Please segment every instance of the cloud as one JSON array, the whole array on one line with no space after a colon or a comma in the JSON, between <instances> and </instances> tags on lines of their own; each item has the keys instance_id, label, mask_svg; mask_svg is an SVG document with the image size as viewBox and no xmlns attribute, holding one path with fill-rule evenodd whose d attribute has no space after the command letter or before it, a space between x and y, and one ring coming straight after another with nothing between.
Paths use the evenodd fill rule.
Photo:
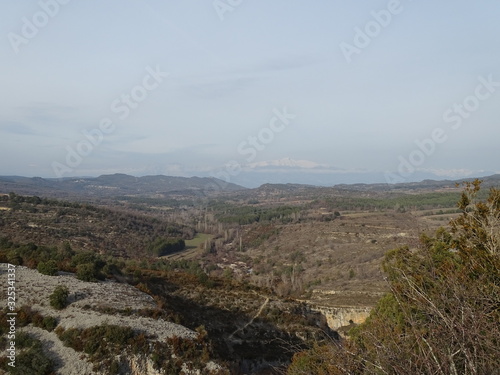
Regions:
<instances>
[{"instance_id":1,"label":"cloud","mask_svg":"<svg viewBox=\"0 0 500 375\"><path fill-rule=\"evenodd\" d=\"M27 105L15 107L15 110L18 116L25 119L39 122L43 122L49 124L63 120L73 116L76 114L76 108L72 106L65 106L57 104L44 102L35 102Z\"/></svg>"},{"instance_id":2,"label":"cloud","mask_svg":"<svg viewBox=\"0 0 500 375\"><path fill-rule=\"evenodd\" d=\"M257 78L247 77L237 77L233 78L219 78L205 79L205 82L184 85L184 91L190 95L193 95L205 99L216 99L230 96L237 92L243 91L257 81Z\"/></svg>"},{"instance_id":3,"label":"cloud","mask_svg":"<svg viewBox=\"0 0 500 375\"><path fill-rule=\"evenodd\" d=\"M455 178L468 177L478 173L484 172L482 171L475 171L467 169L431 169L417 168L418 171L431 173L436 176L441 177Z\"/></svg>"},{"instance_id":4,"label":"cloud","mask_svg":"<svg viewBox=\"0 0 500 375\"><path fill-rule=\"evenodd\" d=\"M24 135L30 135L44 138L51 139L52 143L56 143L61 140L69 140L74 134L75 130L82 128L89 124L83 124L79 113L75 107L42 102L36 102L21 106L11 107L9 111L5 112L0 115L0 131L4 131L11 134Z\"/></svg>"},{"instance_id":5,"label":"cloud","mask_svg":"<svg viewBox=\"0 0 500 375\"><path fill-rule=\"evenodd\" d=\"M288 173L292 172L311 173L342 173L349 172L345 170L326 164L322 164L309 160L297 160L289 158L283 158L281 159L264 161L248 164L243 167L244 170L248 172L265 172ZM349 171L350 172L356 172L354 171Z\"/></svg>"},{"instance_id":6,"label":"cloud","mask_svg":"<svg viewBox=\"0 0 500 375\"><path fill-rule=\"evenodd\" d=\"M281 168L304 169L331 169L333 168L325 164L320 164L313 161L305 160L297 160L289 158L284 158L276 160L264 161L249 164L245 167L252 169L261 168Z\"/></svg>"},{"instance_id":7,"label":"cloud","mask_svg":"<svg viewBox=\"0 0 500 375\"><path fill-rule=\"evenodd\" d=\"M195 83L185 85L185 91L190 94L203 98L223 98L244 90L250 87L263 79L263 73L274 73L279 71L283 71L303 68L317 64L317 60L309 56L297 56L288 58L281 57L269 59L244 66L237 69L227 70L222 73L216 74L212 77L206 77L202 78L198 77L194 78Z\"/></svg>"},{"instance_id":8,"label":"cloud","mask_svg":"<svg viewBox=\"0 0 500 375\"><path fill-rule=\"evenodd\" d=\"M249 71L256 72L271 72L282 71L287 70L298 69L318 64L319 62L318 60L310 56L304 56L298 56L285 58L283 57L271 59L256 64L248 69Z\"/></svg>"},{"instance_id":9,"label":"cloud","mask_svg":"<svg viewBox=\"0 0 500 375\"><path fill-rule=\"evenodd\" d=\"M30 127L23 124L19 122L6 122L0 124L0 131L7 133L19 135L35 135L39 133Z\"/></svg>"}]
</instances>

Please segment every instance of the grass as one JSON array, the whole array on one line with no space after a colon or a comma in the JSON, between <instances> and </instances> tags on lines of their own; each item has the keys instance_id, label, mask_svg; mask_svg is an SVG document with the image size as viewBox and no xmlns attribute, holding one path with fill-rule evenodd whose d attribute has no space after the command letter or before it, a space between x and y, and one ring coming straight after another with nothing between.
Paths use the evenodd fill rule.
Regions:
<instances>
[{"instance_id":1,"label":"grass","mask_svg":"<svg viewBox=\"0 0 500 375\"><path fill-rule=\"evenodd\" d=\"M198 233L193 239L189 240L185 240L185 249L181 251L161 257L162 259L166 259L172 261L172 260L191 259L196 259L200 255L202 251L201 246L206 240L210 241L213 237L213 235L209 234L202 233Z\"/></svg>"},{"instance_id":2,"label":"grass","mask_svg":"<svg viewBox=\"0 0 500 375\"><path fill-rule=\"evenodd\" d=\"M195 249L197 248L206 241L211 239L214 235L202 233L198 233L193 239L185 241L186 249Z\"/></svg>"}]
</instances>

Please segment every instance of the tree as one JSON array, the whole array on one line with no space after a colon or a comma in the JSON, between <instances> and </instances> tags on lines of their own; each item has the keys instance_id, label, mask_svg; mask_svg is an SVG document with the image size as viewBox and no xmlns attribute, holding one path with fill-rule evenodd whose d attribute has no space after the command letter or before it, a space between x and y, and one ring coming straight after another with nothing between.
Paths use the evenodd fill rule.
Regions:
<instances>
[{"instance_id":1,"label":"tree","mask_svg":"<svg viewBox=\"0 0 500 375\"><path fill-rule=\"evenodd\" d=\"M491 189L488 199L483 202L477 200L481 182L475 181L466 185L458 205L462 215L450 222L449 229L440 228L433 237L422 236L419 247L412 249L404 247L391 251L386 255L383 265L392 292L381 299L365 323L350 331L351 341L338 350L330 349L320 362L328 368L326 374L495 374L500 367L500 264L500 189ZM302 356L301 363L306 363Z\"/></svg>"},{"instance_id":2,"label":"tree","mask_svg":"<svg viewBox=\"0 0 500 375\"><path fill-rule=\"evenodd\" d=\"M154 255L159 257L165 255L176 252L181 251L185 248L185 241L182 239L171 238L169 239L158 238L157 240L152 243L149 247L149 251L153 253Z\"/></svg>"},{"instance_id":3,"label":"tree","mask_svg":"<svg viewBox=\"0 0 500 375\"><path fill-rule=\"evenodd\" d=\"M58 310L64 309L68 304L68 300L69 292L68 287L59 285L55 289L51 295L49 296L50 304L52 307Z\"/></svg>"}]
</instances>

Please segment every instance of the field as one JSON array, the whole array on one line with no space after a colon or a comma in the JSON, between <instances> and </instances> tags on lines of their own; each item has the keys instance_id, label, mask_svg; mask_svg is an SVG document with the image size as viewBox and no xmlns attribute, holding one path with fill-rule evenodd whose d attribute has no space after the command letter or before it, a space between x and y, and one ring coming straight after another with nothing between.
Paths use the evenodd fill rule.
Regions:
<instances>
[{"instance_id":1,"label":"field","mask_svg":"<svg viewBox=\"0 0 500 375\"><path fill-rule=\"evenodd\" d=\"M192 239L184 241L186 246L184 250L180 252L168 255L162 257L162 259L173 261L176 260L192 260L200 258L204 250L204 246L202 245L209 243L213 237L213 235L202 233L197 233Z\"/></svg>"}]
</instances>

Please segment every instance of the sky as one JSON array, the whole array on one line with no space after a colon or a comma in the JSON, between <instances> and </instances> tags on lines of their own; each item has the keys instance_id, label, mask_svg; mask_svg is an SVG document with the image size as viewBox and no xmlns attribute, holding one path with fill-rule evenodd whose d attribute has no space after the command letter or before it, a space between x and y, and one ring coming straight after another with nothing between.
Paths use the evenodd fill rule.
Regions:
<instances>
[{"instance_id":1,"label":"sky","mask_svg":"<svg viewBox=\"0 0 500 375\"><path fill-rule=\"evenodd\" d=\"M136 175L212 176L249 186L267 182L296 182L327 185L334 182L405 182L430 177L441 179L498 173L500 126L500 2L493 0L480 1L446 0L435 2L420 0L360 1L237 0L179 1L140 0L44 0L36 1L2 1L0 9L0 174L54 178L121 173Z\"/></svg>"}]
</instances>

